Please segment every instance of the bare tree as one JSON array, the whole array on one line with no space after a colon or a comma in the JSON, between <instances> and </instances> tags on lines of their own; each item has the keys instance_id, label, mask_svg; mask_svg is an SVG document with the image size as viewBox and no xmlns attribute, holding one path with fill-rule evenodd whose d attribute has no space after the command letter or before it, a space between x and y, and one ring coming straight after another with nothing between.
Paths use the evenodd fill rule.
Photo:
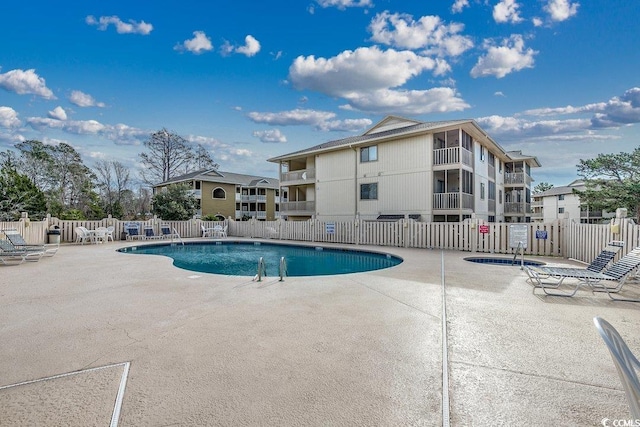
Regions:
<instances>
[{"instance_id":1,"label":"bare tree","mask_svg":"<svg viewBox=\"0 0 640 427\"><path fill-rule=\"evenodd\" d=\"M105 214L110 214L115 217L122 218L124 211L123 195L129 186L129 171L123 164L117 161L98 161L95 166L97 179L97 186L99 188Z\"/></svg>"},{"instance_id":2,"label":"bare tree","mask_svg":"<svg viewBox=\"0 0 640 427\"><path fill-rule=\"evenodd\" d=\"M138 154L144 166L141 176L144 182L151 185L166 181L180 173L192 163L194 158L194 154L187 140L182 137L163 128L159 131L151 134L149 139L143 143L148 152Z\"/></svg>"},{"instance_id":3,"label":"bare tree","mask_svg":"<svg viewBox=\"0 0 640 427\"><path fill-rule=\"evenodd\" d=\"M203 145L199 144L198 145L195 151L195 157L194 162L195 170L212 169L218 169L219 165L214 161L209 151Z\"/></svg>"}]
</instances>

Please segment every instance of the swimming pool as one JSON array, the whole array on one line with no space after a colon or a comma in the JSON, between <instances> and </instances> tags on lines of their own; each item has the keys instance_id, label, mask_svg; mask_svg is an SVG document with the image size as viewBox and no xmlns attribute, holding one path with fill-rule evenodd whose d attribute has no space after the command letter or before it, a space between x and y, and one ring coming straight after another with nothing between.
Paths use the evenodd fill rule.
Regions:
<instances>
[{"instance_id":1,"label":"swimming pool","mask_svg":"<svg viewBox=\"0 0 640 427\"><path fill-rule=\"evenodd\" d=\"M400 264L402 259L393 255L355 250L347 250L319 247L253 242L214 241L216 242L187 242L183 245L174 243L170 244L155 244L136 246L119 249L122 253L161 255L173 258L175 267L193 271L226 275L243 276L254 276L257 272L258 259L263 258L267 276L278 276L281 257L286 259L287 276L310 276L344 274L384 269Z\"/></svg>"}]
</instances>

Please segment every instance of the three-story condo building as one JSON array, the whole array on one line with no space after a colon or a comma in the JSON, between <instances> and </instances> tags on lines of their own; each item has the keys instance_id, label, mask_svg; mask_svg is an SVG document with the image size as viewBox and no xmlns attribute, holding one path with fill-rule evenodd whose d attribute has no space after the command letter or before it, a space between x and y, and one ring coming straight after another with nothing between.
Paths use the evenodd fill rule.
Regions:
<instances>
[{"instance_id":1,"label":"three-story condo building","mask_svg":"<svg viewBox=\"0 0 640 427\"><path fill-rule=\"evenodd\" d=\"M181 183L186 184L190 189L191 194L198 200L200 205L198 211L198 216L216 216L221 219L230 218L238 220L252 218L260 220L272 220L280 218L279 206L280 202L280 194L279 183L277 179L215 170L201 170L172 178L153 187L154 193L162 191L169 186Z\"/></svg>"},{"instance_id":2,"label":"three-story condo building","mask_svg":"<svg viewBox=\"0 0 640 427\"><path fill-rule=\"evenodd\" d=\"M288 198L280 204L281 216L291 220L303 220L311 218L322 220L391 220L408 216L422 221L445 222L457 222L473 216L491 222L531 222L531 168L541 166L536 157L523 155L520 151L505 151L473 120L459 120L432 122L424 122L393 116L388 116L361 135L328 142L303 150L271 158L269 161L279 164L281 193Z\"/></svg>"}]
</instances>

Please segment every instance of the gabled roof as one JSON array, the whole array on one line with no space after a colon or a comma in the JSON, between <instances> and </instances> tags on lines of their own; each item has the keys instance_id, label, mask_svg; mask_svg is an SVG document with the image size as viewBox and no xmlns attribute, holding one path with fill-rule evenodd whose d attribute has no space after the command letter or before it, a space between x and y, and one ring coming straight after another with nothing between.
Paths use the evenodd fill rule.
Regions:
<instances>
[{"instance_id":1,"label":"gabled roof","mask_svg":"<svg viewBox=\"0 0 640 427\"><path fill-rule=\"evenodd\" d=\"M275 189L279 188L279 180L275 178L264 177L227 172L210 169L208 170L202 170L193 172L172 178L164 182L154 185L154 187L163 186L175 183L190 181L199 181L240 185L248 187L262 187Z\"/></svg>"},{"instance_id":2,"label":"gabled roof","mask_svg":"<svg viewBox=\"0 0 640 427\"><path fill-rule=\"evenodd\" d=\"M506 153L509 158L513 161L529 161L530 165L534 167L541 167L541 165L537 157L528 155L523 155L521 151L517 150L519 151L509 151Z\"/></svg>"},{"instance_id":3,"label":"gabled roof","mask_svg":"<svg viewBox=\"0 0 640 427\"><path fill-rule=\"evenodd\" d=\"M538 193L534 193L534 197L541 197L563 195L572 194L574 189L581 191L585 189L584 181L580 180L576 180L566 186L562 186L554 187L550 189L543 192Z\"/></svg>"},{"instance_id":4,"label":"gabled roof","mask_svg":"<svg viewBox=\"0 0 640 427\"><path fill-rule=\"evenodd\" d=\"M416 133L423 133L432 132L442 128L454 127L468 124L473 126L492 143L504 152L504 150L484 132L474 120L470 119L444 121L422 122L393 116L389 116L359 136L354 136L327 142L305 149L268 159L271 162L278 162L282 160L298 157L304 154L308 154L320 152L330 151L353 145L361 145L383 139L401 135L408 135Z\"/></svg>"}]
</instances>

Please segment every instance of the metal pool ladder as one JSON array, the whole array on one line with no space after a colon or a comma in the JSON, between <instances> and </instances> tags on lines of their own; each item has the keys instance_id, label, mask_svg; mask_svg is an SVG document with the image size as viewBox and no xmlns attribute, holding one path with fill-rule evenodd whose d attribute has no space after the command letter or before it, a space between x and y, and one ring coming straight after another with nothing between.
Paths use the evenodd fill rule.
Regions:
<instances>
[{"instance_id":1,"label":"metal pool ladder","mask_svg":"<svg viewBox=\"0 0 640 427\"><path fill-rule=\"evenodd\" d=\"M260 257L258 263L256 277L255 275L254 280L257 280L259 283L262 279L262 276L267 276L266 267L263 257Z\"/></svg>"},{"instance_id":2,"label":"metal pool ladder","mask_svg":"<svg viewBox=\"0 0 640 427\"><path fill-rule=\"evenodd\" d=\"M280 280L278 281L284 281L284 277L288 275L287 269L287 265L286 261L284 257L281 257L279 266L279 270Z\"/></svg>"}]
</instances>

